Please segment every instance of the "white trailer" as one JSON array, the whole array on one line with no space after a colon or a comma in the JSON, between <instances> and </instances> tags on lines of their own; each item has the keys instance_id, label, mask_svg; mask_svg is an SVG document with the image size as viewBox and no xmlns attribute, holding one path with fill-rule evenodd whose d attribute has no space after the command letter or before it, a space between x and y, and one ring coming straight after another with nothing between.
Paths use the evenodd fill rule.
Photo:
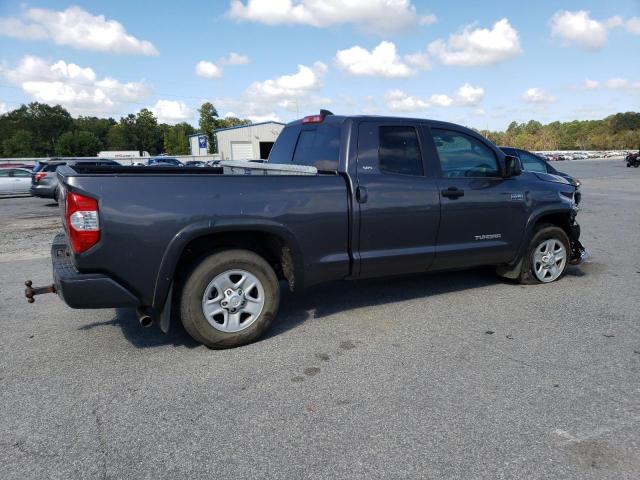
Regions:
<instances>
[{"instance_id":1,"label":"white trailer","mask_svg":"<svg viewBox=\"0 0 640 480\"><path fill-rule=\"evenodd\" d=\"M97 158L107 158L116 160L127 159L134 159L146 157L150 156L147 151L102 151L97 154Z\"/></svg>"}]
</instances>

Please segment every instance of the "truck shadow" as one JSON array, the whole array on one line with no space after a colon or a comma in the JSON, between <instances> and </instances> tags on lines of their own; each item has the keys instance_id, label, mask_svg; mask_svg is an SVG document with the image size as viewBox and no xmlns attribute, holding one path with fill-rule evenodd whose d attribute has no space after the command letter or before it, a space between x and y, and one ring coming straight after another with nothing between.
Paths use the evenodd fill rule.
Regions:
<instances>
[{"instance_id":1,"label":"truck shadow","mask_svg":"<svg viewBox=\"0 0 640 480\"><path fill-rule=\"evenodd\" d=\"M281 300L279 314L270 329L258 342L277 336L300 325L309 320L320 319L340 312L379 305L406 301L511 282L496 275L493 268L479 268L471 270L417 275L356 281L341 281L315 286L307 290L293 294L289 292L285 284L281 284ZM140 327L135 311L131 309L117 309L113 320L86 325L80 328L86 330L105 325L111 325L120 327L125 338L136 348L148 348L166 346L182 346L193 348L201 346L186 333L178 319L175 310L169 333L163 334L157 326L147 329ZM581 276L585 274L577 267L571 267L566 275Z\"/></svg>"},{"instance_id":2,"label":"truck shadow","mask_svg":"<svg viewBox=\"0 0 640 480\"><path fill-rule=\"evenodd\" d=\"M120 328L124 336L131 344L137 348L148 348L164 346L182 346L190 348L200 347L200 344L193 340L186 332L179 321L172 321L169 332L165 334L155 325L150 328L144 328L140 326L135 310L127 308L119 308L115 310L115 315L111 320L103 322L98 322L87 324L79 328L81 330L90 330L97 327L108 326L115 326Z\"/></svg>"},{"instance_id":3,"label":"truck shadow","mask_svg":"<svg viewBox=\"0 0 640 480\"><path fill-rule=\"evenodd\" d=\"M276 320L263 339L273 337L293 328L310 319L320 319L340 312L379 305L413 300L453 292L473 289L508 282L495 274L493 268L477 268L472 270L426 274L356 281L345 281L316 286L308 290L294 294L283 288L280 311Z\"/></svg>"}]
</instances>

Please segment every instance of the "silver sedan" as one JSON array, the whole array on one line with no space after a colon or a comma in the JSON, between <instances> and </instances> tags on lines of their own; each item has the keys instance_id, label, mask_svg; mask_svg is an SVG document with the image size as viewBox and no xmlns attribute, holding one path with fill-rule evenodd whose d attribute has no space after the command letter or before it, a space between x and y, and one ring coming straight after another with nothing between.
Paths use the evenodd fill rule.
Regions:
<instances>
[{"instance_id":1,"label":"silver sedan","mask_svg":"<svg viewBox=\"0 0 640 480\"><path fill-rule=\"evenodd\" d=\"M23 168L4 168L0 170L0 196L30 194L31 180L31 171Z\"/></svg>"}]
</instances>

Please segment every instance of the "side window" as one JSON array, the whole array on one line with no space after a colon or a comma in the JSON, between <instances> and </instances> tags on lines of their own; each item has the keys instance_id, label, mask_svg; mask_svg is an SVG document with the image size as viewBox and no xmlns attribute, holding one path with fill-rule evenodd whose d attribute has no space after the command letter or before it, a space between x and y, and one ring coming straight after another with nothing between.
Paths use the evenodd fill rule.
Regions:
<instances>
[{"instance_id":1,"label":"side window","mask_svg":"<svg viewBox=\"0 0 640 480\"><path fill-rule=\"evenodd\" d=\"M459 177L495 177L500 175L500 171L497 157L489 147L479 140L469 135L456 131L440 129L431 129L440 161L442 173L444 178Z\"/></svg>"},{"instance_id":2,"label":"side window","mask_svg":"<svg viewBox=\"0 0 640 480\"><path fill-rule=\"evenodd\" d=\"M10 170L0 170L0 177L6 177L10 176Z\"/></svg>"},{"instance_id":3,"label":"side window","mask_svg":"<svg viewBox=\"0 0 640 480\"><path fill-rule=\"evenodd\" d=\"M320 125L315 128L301 130L296 145L292 163L295 165L315 166L318 170L325 171L337 170L339 155L341 128L337 125Z\"/></svg>"},{"instance_id":4,"label":"side window","mask_svg":"<svg viewBox=\"0 0 640 480\"><path fill-rule=\"evenodd\" d=\"M422 176L424 172L420 147L416 130L414 127L406 126L381 126L379 130L379 149L378 153L379 161L379 171L386 173L391 173L407 175Z\"/></svg>"},{"instance_id":5,"label":"side window","mask_svg":"<svg viewBox=\"0 0 640 480\"><path fill-rule=\"evenodd\" d=\"M59 166L66 165L66 163L62 163L58 164L48 164L43 170L46 172L55 172Z\"/></svg>"},{"instance_id":6,"label":"side window","mask_svg":"<svg viewBox=\"0 0 640 480\"><path fill-rule=\"evenodd\" d=\"M13 170L13 173L15 177L31 177L31 173L27 171L16 169L18 170Z\"/></svg>"},{"instance_id":7,"label":"side window","mask_svg":"<svg viewBox=\"0 0 640 480\"><path fill-rule=\"evenodd\" d=\"M534 155L524 151L520 151L520 156L522 163L524 171L547 173L547 167L543 160L539 158Z\"/></svg>"}]
</instances>

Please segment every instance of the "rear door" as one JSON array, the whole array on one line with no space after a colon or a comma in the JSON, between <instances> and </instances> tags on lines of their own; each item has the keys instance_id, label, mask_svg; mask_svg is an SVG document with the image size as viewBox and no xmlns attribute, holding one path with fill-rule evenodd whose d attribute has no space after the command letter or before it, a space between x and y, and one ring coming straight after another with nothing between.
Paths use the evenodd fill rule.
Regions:
<instances>
[{"instance_id":1,"label":"rear door","mask_svg":"<svg viewBox=\"0 0 640 480\"><path fill-rule=\"evenodd\" d=\"M407 122L366 121L358 126L356 204L359 211L359 240L356 258L360 261L359 277L370 277L426 271L433 260L440 217L440 203L436 181L433 170L424 159L423 133L419 124Z\"/></svg>"},{"instance_id":2,"label":"rear door","mask_svg":"<svg viewBox=\"0 0 640 480\"><path fill-rule=\"evenodd\" d=\"M10 175L11 170L7 169L0 169L0 194L6 195L7 194L11 194L13 190L12 184L13 180Z\"/></svg>"},{"instance_id":3,"label":"rear door","mask_svg":"<svg viewBox=\"0 0 640 480\"><path fill-rule=\"evenodd\" d=\"M30 189L31 183L31 176L30 172L25 170L19 169L12 170L13 174L13 193L28 193Z\"/></svg>"},{"instance_id":4,"label":"rear door","mask_svg":"<svg viewBox=\"0 0 640 480\"><path fill-rule=\"evenodd\" d=\"M440 194L442 215L437 243L437 252L433 268L442 269L497 264L513 260L524 231L526 217L526 195L519 177L503 178L501 165L497 150L482 138L468 131L451 128L432 128L430 130L434 148L439 161L439 173L438 186Z\"/></svg>"}]
</instances>

